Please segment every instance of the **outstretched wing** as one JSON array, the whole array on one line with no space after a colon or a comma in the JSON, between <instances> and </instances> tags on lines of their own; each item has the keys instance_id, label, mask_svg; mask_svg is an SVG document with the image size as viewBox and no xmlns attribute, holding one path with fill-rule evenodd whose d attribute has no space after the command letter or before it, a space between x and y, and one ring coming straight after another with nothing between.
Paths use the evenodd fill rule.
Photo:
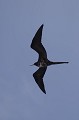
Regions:
<instances>
[{"instance_id":1,"label":"outstretched wing","mask_svg":"<svg viewBox=\"0 0 79 120\"><path fill-rule=\"evenodd\" d=\"M38 69L33 75L34 78L40 89L46 94L45 88L43 80L44 75L46 71L47 67L42 67Z\"/></svg>"},{"instance_id":2,"label":"outstretched wing","mask_svg":"<svg viewBox=\"0 0 79 120\"><path fill-rule=\"evenodd\" d=\"M37 31L33 39L31 44L31 48L35 50L39 55L39 56L43 58L47 58L47 54L45 49L41 42L42 36L43 25L43 23Z\"/></svg>"}]
</instances>

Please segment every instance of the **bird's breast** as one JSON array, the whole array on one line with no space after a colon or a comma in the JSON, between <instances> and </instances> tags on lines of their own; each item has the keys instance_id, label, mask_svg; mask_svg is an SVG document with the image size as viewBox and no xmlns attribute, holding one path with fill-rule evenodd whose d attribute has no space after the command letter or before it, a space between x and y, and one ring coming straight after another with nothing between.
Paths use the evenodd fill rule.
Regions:
<instances>
[{"instance_id":1,"label":"bird's breast","mask_svg":"<svg viewBox=\"0 0 79 120\"><path fill-rule=\"evenodd\" d=\"M48 65L44 62L40 62L39 67L46 67Z\"/></svg>"}]
</instances>

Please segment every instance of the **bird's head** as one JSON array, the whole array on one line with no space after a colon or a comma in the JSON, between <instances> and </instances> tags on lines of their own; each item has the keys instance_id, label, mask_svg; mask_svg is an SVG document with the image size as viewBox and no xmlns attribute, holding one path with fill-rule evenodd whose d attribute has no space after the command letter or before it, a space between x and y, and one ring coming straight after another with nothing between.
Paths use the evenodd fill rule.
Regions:
<instances>
[{"instance_id":1,"label":"bird's head","mask_svg":"<svg viewBox=\"0 0 79 120\"><path fill-rule=\"evenodd\" d=\"M34 66L38 66L38 62L33 63L35 64L29 65L31 66L36 65Z\"/></svg>"}]
</instances>

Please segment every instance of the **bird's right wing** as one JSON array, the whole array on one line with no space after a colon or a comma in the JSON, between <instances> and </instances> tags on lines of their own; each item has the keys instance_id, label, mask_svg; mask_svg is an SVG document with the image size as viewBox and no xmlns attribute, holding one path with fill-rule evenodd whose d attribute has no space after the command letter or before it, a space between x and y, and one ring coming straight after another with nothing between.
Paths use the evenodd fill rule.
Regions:
<instances>
[{"instance_id":1,"label":"bird's right wing","mask_svg":"<svg viewBox=\"0 0 79 120\"><path fill-rule=\"evenodd\" d=\"M40 56L44 57L42 58L47 58L47 54L45 49L44 46L43 46L41 41L42 37L43 23L37 31L33 39L31 44L31 48L35 50L39 55Z\"/></svg>"},{"instance_id":2,"label":"bird's right wing","mask_svg":"<svg viewBox=\"0 0 79 120\"><path fill-rule=\"evenodd\" d=\"M38 69L33 75L34 78L40 89L46 94L45 88L43 80L44 75L46 71L47 67L42 67Z\"/></svg>"}]
</instances>

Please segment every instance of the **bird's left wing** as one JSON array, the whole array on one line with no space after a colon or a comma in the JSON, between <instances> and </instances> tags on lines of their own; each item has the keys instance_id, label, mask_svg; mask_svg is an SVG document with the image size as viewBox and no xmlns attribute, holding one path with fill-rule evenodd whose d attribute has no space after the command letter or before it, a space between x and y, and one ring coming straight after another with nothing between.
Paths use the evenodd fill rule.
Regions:
<instances>
[{"instance_id":1,"label":"bird's left wing","mask_svg":"<svg viewBox=\"0 0 79 120\"><path fill-rule=\"evenodd\" d=\"M43 80L44 75L46 71L47 67L42 67L38 69L33 75L34 78L40 89L46 94L45 88Z\"/></svg>"},{"instance_id":2,"label":"bird's left wing","mask_svg":"<svg viewBox=\"0 0 79 120\"><path fill-rule=\"evenodd\" d=\"M47 54L45 49L44 46L43 46L41 41L42 37L43 23L37 31L33 39L31 44L31 48L35 50L39 55L40 56L42 56L45 60L47 58Z\"/></svg>"}]
</instances>

